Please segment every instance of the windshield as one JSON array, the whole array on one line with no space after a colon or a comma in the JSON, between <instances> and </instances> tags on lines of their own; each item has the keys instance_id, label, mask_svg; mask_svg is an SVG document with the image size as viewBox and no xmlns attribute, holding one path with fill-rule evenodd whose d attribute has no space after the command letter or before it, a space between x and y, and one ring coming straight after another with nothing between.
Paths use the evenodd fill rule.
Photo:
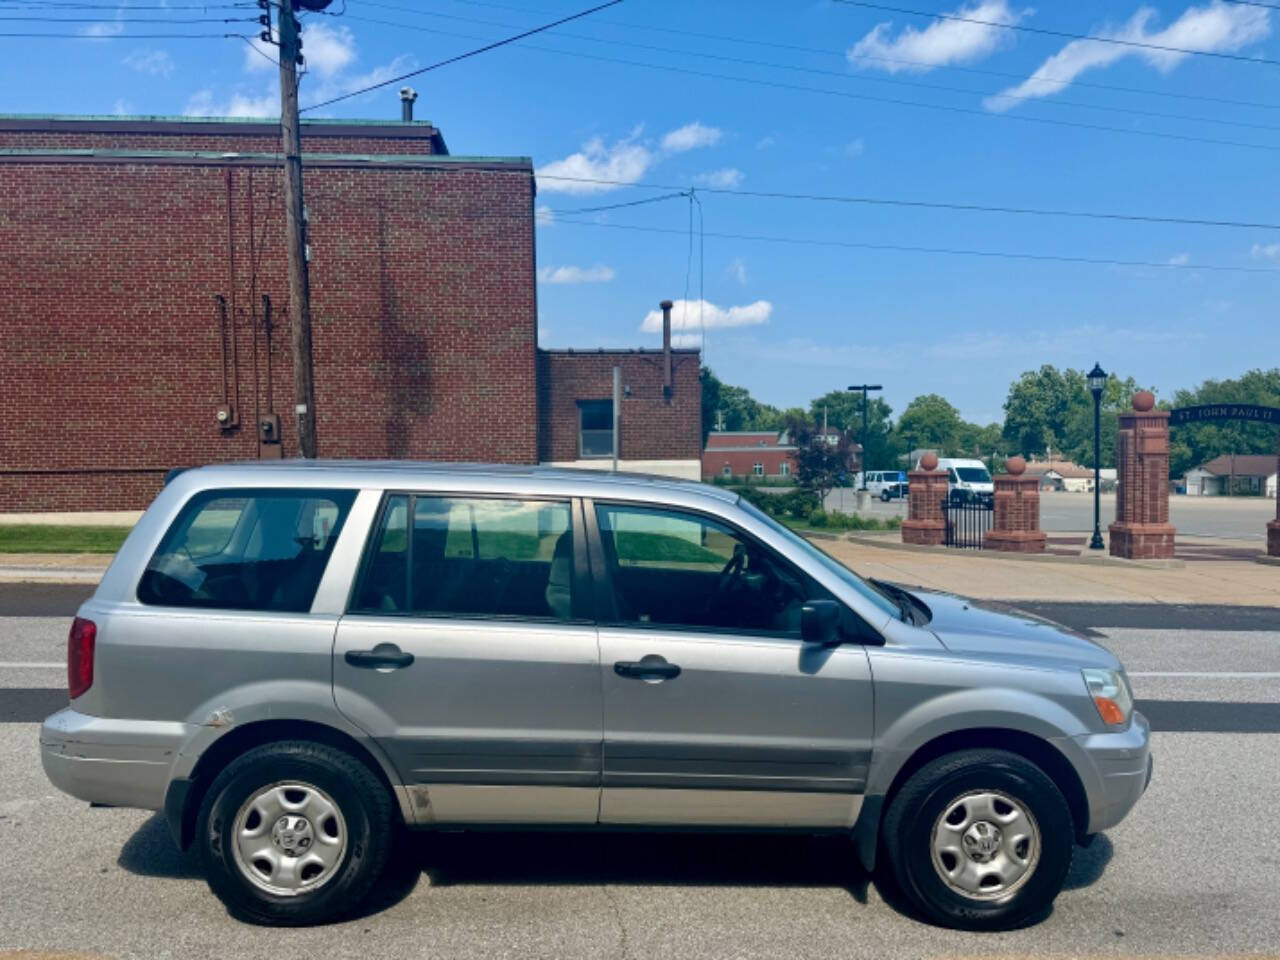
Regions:
<instances>
[{"instance_id":1,"label":"windshield","mask_svg":"<svg viewBox=\"0 0 1280 960\"><path fill-rule=\"evenodd\" d=\"M765 513L741 496L738 501L739 506L766 525L808 556L816 560L850 586L887 616L901 619L899 606L896 602L833 558L787 527Z\"/></svg>"},{"instance_id":2,"label":"windshield","mask_svg":"<svg viewBox=\"0 0 1280 960\"><path fill-rule=\"evenodd\" d=\"M986 469L982 467L957 467L955 470L961 481L972 483L992 483L992 478Z\"/></svg>"}]
</instances>

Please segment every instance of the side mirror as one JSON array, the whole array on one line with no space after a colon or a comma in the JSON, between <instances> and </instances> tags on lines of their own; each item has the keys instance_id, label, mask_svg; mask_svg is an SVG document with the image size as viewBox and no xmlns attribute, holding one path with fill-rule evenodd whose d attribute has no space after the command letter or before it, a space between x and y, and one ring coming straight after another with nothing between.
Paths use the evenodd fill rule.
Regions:
<instances>
[{"instance_id":1,"label":"side mirror","mask_svg":"<svg viewBox=\"0 0 1280 960\"><path fill-rule=\"evenodd\" d=\"M811 600L802 605L800 626L802 640L807 643L819 644L825 646L834 646L841 642L839 627L840 613L840 604L831 600Z\"/></svg>"}]
</instances>

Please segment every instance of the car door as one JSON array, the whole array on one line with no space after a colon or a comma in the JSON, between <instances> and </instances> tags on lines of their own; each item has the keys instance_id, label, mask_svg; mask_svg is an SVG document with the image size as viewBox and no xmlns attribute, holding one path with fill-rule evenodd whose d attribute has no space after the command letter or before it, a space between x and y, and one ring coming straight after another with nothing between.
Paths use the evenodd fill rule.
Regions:
<instances>
[{"instance_id":1,"label":"car door","mask_svg":"<svg viewBox=\"0 0 1280 960\"><path fill-rule=\"evenodd\" d=\"M603 574L597 578L604 716L602 823L774 827L839 827L852 825L860 805L873 741L873 705L869 664L864 648L856 644L822 647L801 642L799 631L800 608L805 600L831 597L822 587L777 553L726 522L690 511L621 503L600 503L586 506L592 566Z\"/></svg>"},{"instance_id":2,"label":"car door","mask_svg":"<svg viewBox=\"0 0 1280 960\"><path fill-rule=\"evenodd\" d=\"M400 773L419 823L595 823L600 787L601 708L596 628L588 613L591 601L580 510L568 500L394 492L385 497L349 606L338 627L334 655L334 691L338 708L379 742Z\"/></svg>"}]
</instances>

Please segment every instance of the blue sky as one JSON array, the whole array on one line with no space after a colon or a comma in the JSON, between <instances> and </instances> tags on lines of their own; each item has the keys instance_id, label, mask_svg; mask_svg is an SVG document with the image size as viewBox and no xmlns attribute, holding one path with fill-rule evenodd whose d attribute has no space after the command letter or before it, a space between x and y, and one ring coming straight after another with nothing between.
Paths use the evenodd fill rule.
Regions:
<instances>
[{"instance_id":1,"label":"blue sky","mask_svg":"<svg viewBox=\"0 0 1280 960\"><path fill-rule=\"evenodd\" d=\"M879 381L896 412L918 393L941 392L970 420L998 420L1009 380L1043 363L1087 368L1095 361L1165 392L1280 361L1280 232L740 196L710 188L1280 223L1280 65L1070 39L832 2L626 0L611 9L529 40L415 78L418 117L435 121L455 154L531 155L539 172L539 331L543 346L655 346L660 341L652 311L661 298L689 299L680 341L705 343L707 361L718 375L777 405L794 405L853 382ZM83 8L32 9L31 0L0 0L0 16L84 17L84 23L3 22L0 32L76 32L108 39L0 39L0 111L13 113L276 115L275 67L241 39L158 39L141 33L255 32L255 24L132 23L131 18L244 17L258 11L212 1L208 12L164 0L87 0ZM304 105L429 63L592 5L588 0L346 0L343 16L306 16ZM1193 3L1057 2L1034 8L1008 0L886 0L886 4L1001 23L1280 61L1280 9L1218 0ZM324 109L333 117L398 117L397 85ZM706 234L689 257L690 202L685 196L607 211L573 212L661 196L695 186ZM1149 265L1087 264L876 247L919 248L1136 262Z\"/></svg>"}]
</instances>

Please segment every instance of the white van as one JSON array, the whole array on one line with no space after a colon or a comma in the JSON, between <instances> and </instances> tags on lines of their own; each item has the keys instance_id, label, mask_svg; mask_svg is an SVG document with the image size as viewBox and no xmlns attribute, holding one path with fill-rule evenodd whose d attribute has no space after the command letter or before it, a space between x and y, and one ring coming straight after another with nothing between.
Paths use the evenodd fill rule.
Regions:
<instances>
[{"instance_id":1,"label":"white van","mask_svg":"<svg viewBox=\"0 0 1280 960\"><path fill-rule=\"evenodd\" d=\"M949 479L948 486L949 497L952 502L991 502L994 494L993 481L987 467L981 460L973 459L939 458L937 469L947 471Z\"/></svg>"},{"instance_id":2,"label":"white van","mask_svg":"<svg viewBox=\"0 0 1280 960\"><path fill-rule=\"evenodd\" d=\"M906 482L906 474L898 470L890 471L868 471L866 475L866 488L871 495L887 499L892 498L884 496L886 492L892 493L897 485ZM860 474L855 480L855 488L862 489L862 478Z\"/></svg>"}]
</instances>

